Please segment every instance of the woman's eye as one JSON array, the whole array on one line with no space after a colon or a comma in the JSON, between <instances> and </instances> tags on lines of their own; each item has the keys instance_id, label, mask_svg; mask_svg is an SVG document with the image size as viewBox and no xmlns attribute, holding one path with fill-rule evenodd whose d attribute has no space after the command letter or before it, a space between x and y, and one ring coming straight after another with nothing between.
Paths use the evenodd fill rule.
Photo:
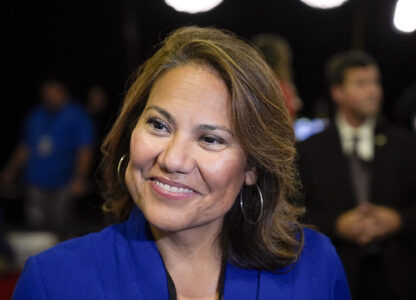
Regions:
<instances>
[{"instance_id":1,"label":"woman's eye","mask_svg":"<svg viewBox=\"0 0 416 300\"><path fill-rule=\"evenodd\" d=\"M223 144L226 142L222 139L217 137L209 136L203 136L201 139L204 143L209 144Z\"/></svg>"},{"instance_id":2,"label":"woman's eye","mask_svg":"<svg viewBox=\"0 0 416 300\"><path fill-rule=\"evenodd\" d=\"M156 119L149 119L147 122L150 126L156 130L160 131L165 130L167 130L167 126L162 122Z\"/></svg>"}]
</instances>

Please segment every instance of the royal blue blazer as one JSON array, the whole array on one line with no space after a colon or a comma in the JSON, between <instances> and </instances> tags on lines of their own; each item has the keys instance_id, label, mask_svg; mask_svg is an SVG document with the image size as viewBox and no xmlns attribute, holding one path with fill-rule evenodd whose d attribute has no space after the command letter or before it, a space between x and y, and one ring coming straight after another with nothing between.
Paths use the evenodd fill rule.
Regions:
<instances>
[{"instance_id":1,"label":"royal blue blazer","mask_svg":"<svg viewBox=\"0 0 416 300\"><path fill-rule=\"evenodd\" d=\"M145 219L139 210L135 208L127 221L108 227L100 232L91 234L64 242L40 254L29 258L18 282L13 295L13 300L34 299L78 299L124 299L146 300L155 299L169 299L167 279L164 265ZM227 263L225 274L224 299L259 299L263 300L274 299L324 300L329 299L339 300L350 299L349 289L342 264L333 246L327 237L310 229L304 229L305 244L301 254L297 262L285 270L275 273L264 271L242 269Z\"/></svg>"}]
</instances>

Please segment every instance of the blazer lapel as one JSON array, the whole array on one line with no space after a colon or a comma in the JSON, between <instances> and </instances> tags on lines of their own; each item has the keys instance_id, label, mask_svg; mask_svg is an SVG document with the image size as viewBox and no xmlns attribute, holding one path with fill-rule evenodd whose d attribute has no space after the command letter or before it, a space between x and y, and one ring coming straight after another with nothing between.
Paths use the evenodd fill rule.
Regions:
<instances>
[{"instance_id":1,"label":"blazer lapel","mask_svg":"<svg viewBox=\"0 0 416 300\"><path fill-rule=\"evenodd\" d=\"M224 295L224 299L227 300L237 299L250 300L258 299L259 279L259 271L255 270L250 270L239 268L227 263L226 268L225 278Z\"/></svg>"},{"instance_id":2,"label":"blazer lapel","mask_svg":"<svg viewBox=\"0 0 416 300\"><path fill-rule=\"evenodd\" d=\"M337 201L341 207L351 206L355 204L350 173L348 165L348 161L342 150L340 138L338 131L335 124L331 124L326 133L325 143L322 146L322 150L326 161L324 171L327 173L325 177L328 179L331 184L326 187L332 190L331 195L336 196Z\"/></svg>"},{"instance_id":3,"label":"blazer lapel","mask_svg":"<svg viewBox=\"0 0 416 300\"><path fill-rule=\"evenodd\" d=\"M133 273L135 273L137 279L136 281L145 299L169 299L166 272L163 261L161 257L154 241L148 225L143 215L138 209L134 209L128 221L128 238L130 250L132 257L132 265Z\"/></svg>"},{"instance_id":4,"label":"blazer lapel","mask_svg":"<svg viewBox=\"0 0 416 300\"><path fill-rule=\"evenodd\" d=\"M266 271L262 271L260 277L259 299L264 300L285 299L293 299L293 277L294 271L289 269L291 267L285 267L278 275Z\"/></svg>"},{"instance_id":5,"label":"blazer lapel","mask_svg":"<svg viewBox=\"0 0 416 300\"><path fill-rule=\"evenodd\" d=\"M371 165L372 169L371 188L372 202L379 203L381 199L379 199L386 195L378 195L380 194L377 188L384 185L391 185L391 171L396 168L397 163L394 151L391 151L392 147L390 147L389 140L387 134L384 129L383 125L381 121L379 121L376 126L374 140L374 158Z\"/></svg>"}]
</instances>

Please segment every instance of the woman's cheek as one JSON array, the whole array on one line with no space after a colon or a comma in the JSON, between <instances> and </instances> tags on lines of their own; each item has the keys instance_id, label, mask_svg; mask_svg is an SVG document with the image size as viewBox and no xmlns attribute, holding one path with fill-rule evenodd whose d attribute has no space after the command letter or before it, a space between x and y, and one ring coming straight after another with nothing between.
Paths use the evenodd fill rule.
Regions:
<instances>
[{"instance_id":1,"label":"woman's cheek","mask_svg":"<svg viewBox=\"0 0 416 300\"><path fill-rule=\"evenodd\" d=\"M133 199L135 202L138 198L138 191L136 186L134 182L132 166L131 168L131 162L129 162L127 168L126 167L125 179L125 183L129 192L130 195Z\"/></svg>"}]
</instances>

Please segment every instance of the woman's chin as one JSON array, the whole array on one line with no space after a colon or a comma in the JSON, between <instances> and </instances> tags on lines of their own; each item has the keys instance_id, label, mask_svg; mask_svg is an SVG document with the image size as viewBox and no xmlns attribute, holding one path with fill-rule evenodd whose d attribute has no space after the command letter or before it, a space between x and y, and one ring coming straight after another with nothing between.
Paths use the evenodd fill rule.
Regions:
<instances>
[{"instance_id":1,"label":"woman's chin","mask_svg":"<svg viewBox=\"0 0 416 300\"><path fill-rule=\"evenodd\" d=\"M168 233L173 233L181 231L188 229L191 225L185 220L180 220L179 218L171 216L155 216L151 214L150 215L145 213L145 218L146 218L149 223L151 227L161 232Z\"/></svg>"}]
</instances>

